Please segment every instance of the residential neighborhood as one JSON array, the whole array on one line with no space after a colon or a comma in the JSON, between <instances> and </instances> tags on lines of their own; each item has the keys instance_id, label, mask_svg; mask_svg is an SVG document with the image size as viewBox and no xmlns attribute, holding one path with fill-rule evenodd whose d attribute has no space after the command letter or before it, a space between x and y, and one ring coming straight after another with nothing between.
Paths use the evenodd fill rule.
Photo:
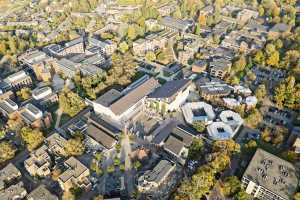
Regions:
<instances>
[{"instance_id":1,"label":"residential neighborhood","mask_svg":"<svg viewBox=\"0 0 300 200\"><path fill-rule=\"evenodd\" d=\"M0 0L0 200L193 200L300 200L300 4L299 0L235 0L231 1L179 0L16 0Z\"/></svg>"}]
</instances>

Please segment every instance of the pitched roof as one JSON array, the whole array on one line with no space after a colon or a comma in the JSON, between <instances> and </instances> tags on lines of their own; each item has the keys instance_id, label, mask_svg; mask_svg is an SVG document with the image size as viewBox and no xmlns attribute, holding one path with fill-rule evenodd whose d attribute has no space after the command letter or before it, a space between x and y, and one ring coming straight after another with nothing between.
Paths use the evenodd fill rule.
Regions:
<instances>
[{"instance_id":1,"label":"pitched roof","mask_svg":"<svg viewBox=\"0 0 300 200\"><path fill-rule=\"evenodd\" d=\"M117 115L119 115L126 111L128 109L151 92L159 85L158 81L153 78L151 78L149 79L137 87L129 92L129 93L119 99L110 106L112 111Z\"/></svg>"},{"instance_id":2,"label":"pitched roof","mask_svg":"<svg viewBox=\"0 0 300 200\"><path fill-rule=\"evenodd\" d=\"M170 81L166 83L160 87L156 89L153 93L149 95L149 98L169 98L176 94L178 92L186 88L191 82L191 80L187 79L182 79L178 80Z\"/></svg>"},{"instance_id":3,"label":"pitched roof","mask_svg":"<svg viewBox=\"0 0 300 200\"><path fill-rule=\"evenodd\" d=\"M108 134L108 132L103 129L101 129L94 124L92 123L90 124L89 124L87 129L86 132L88 135L98 142L103 146L108 149L112 148L115 143L116 143L116 139L112 137L112 136Z\"/></svg>"}]
</instances>

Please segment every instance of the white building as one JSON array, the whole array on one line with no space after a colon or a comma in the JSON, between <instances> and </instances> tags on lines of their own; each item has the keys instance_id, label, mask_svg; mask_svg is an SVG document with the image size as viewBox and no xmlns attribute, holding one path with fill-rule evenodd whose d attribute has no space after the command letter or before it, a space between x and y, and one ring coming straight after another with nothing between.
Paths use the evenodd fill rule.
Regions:
<instances>
[{"instance_id":1,"label":"white building","mask_svg":"<svg viewBox=\"0 0 300 200\"><path fill-rule=\"evenodd\" d=\"M223 122L214 122L207 126L207 131L209 135L210 138L214 140L226 140L231 139L234 135L235 134L231 127L227 124Z\"/></svg>"},{"instance_id":2,"label":"white building","mask_svg":"<svg viewBox=\"0 0 300 200\"><path fill-rule=\"evenodd\" d=\"M52 89L49 87L41 87L43 88L39 88L34 90L33 89L32 96L35 100L39 100L43 99L48 96L52 94Z\"/></svg>"},{"instance_id":3,"label":"white building","mask_svg":"<svg viewBox=\"0 0 300 200\"><path fill-rule=\"evenodd\" d=\"M234 112L230 110L225 110L227 111L222 111L219 116L219 117L221 120L223 122L229 125L232 129L234 133L234 134L238 131L240 127L243 123L244 122L243 120L238 113Z\"/></svg>"},{"instance_id":4,"label":"white building","mask_svg":"<svg viewBox=\"0 0 300 200\"><path fill-rule=\"evenodd\" d=\"M120 92L114 89L109 90L108 92L101 96L95 101L86 100L87 104L92 105L96 113L104 116L109 118L114 121L119 123L121 125L133 117L140 113L140 111L144 108L144 104L146 96L152 92L159 85L158 81L153 78L149 78L148 76L145 76L140 79L132 84L124 90Z\"/></svg>"},{"instance_id":5,"label":"white building","mask_svg":"<svg viewBox=\"0 0 300 200\"><path fill-rule=\"evenodd\" d=\"M158 88L152 93L147 98L149 107L150 106L154 106L150 104L155 104L157 110L161 110L163 112L169 111L173 111L179 109L179 107L185 103L191 89L191 80L187 79L181 79L179 80L169 81L160 87Z\"/></svg>"},{"instance_id":6,"label":"white building","mask_svg":"<svg viewBox=\"0 0 300 200\"><path fill-rule=\"evenodd\" d=\"M215 114L211 105L204 102L194 102L190 103L187 103L182 106L182 109L184 117L187 123L192 124L196 121L202 121L206 123L207 124L212 122L215 118Z\"/></svg>"}]
</instances>

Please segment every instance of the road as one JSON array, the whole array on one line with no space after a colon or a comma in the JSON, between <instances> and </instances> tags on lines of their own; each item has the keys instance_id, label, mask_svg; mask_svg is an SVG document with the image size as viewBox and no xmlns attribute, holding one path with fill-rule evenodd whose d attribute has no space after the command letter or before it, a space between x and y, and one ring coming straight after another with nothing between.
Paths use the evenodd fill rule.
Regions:
<instances>
[{"instance_id":1,"label":"road","mask_svg":"<svg viewBox=\"0 0 300 200\"><path fill-rule=\"evenodd\" d=\"M55 125L55 129L59 128L60 123L62 114L63 113L61 109L58 109L56 112L57 116Z\"/></svg>"},{"instance_id":2,"label":"road","mask_svg":"<svg viewBox=\"0 0 300 200\"><path fill-rule=\"evenodd\" d=\"M129 196L130 196L134 189L134 175L132 167L132 162L130 156L130 155L132 151L130 143L129 135L127 131L126 130L123 138L121 142L122 149L121 150L121 160L124 160L125 162L125 186Z\"/></svg>"}]
</instances>

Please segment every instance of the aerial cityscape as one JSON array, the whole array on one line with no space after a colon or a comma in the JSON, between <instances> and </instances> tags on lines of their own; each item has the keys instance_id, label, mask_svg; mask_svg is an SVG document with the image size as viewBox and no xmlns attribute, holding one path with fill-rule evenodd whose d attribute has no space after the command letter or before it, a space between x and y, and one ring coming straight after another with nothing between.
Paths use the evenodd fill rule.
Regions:
<instances>
[{"instance_id":1,"label":"aerial cityscape","mask_svg":"<svg viewBox=\"0 0 300 200\"><path fill-rule=\"evenodd\" d=\"M0 200L300 200L300 0L0 0Z\"/></svg>"}]
</instances>

